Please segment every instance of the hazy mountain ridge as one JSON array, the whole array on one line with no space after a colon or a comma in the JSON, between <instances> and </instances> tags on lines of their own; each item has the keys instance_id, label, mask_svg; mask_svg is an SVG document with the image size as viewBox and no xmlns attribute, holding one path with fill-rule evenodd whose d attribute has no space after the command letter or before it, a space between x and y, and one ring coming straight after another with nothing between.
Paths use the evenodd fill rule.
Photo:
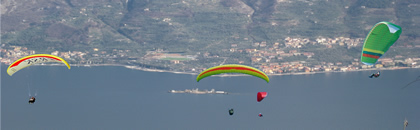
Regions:
<instances>
[{"instance_id":1,"label":"hazy mountain ridge","mask_svg":"<svg viewBox=\"0 0 420 130\"><path fill-rule=\"evenodd\" d=\"M392 0L297 0L215 0L161 0L157 1L149 0L97 0L93 1L75 0L56 1L52 0L1 0L1 7L2 14L1 25L2 43L9 45L25 46L40 53L50 53L54 51L91 51L95 48L108 52L114 49L132 50L129 56L140 57L145 55L147 51L153 51L159 48L169 52L175 52L189 54L203 53L207 52L211 55L242 57L236 54L226 54L223 49L229 49L233 43L239 49L247 49L257 42L265 42L270 45L276 42L283 44L286 37L308 38L313 39L319 37L339 37L364 38L371 27L379 21L390 21L399 25L403 28L403 32L396 46L419 45L420 25L420 2L415 0L404 0L400 1Z\"/></svg>"}]
</instances>

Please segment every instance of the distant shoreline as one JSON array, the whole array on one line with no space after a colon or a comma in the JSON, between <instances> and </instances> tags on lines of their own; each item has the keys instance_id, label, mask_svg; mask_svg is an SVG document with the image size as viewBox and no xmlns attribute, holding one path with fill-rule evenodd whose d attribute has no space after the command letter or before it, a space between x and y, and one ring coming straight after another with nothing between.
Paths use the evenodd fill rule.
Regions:
<instances>
[{"instance_id":1,"label":"distant shoreline","mask_svg":"<svg viewBox=\"0 0 420 130\"><path fill-rule=\"evenodd\" d=\"M396 67L392 68L384 68L374 69L376 68L370 69L363 69L347 71L328 71L310 72L304 72L292 73L274 74L267 74L268 76L272 76L291 75L305 75L309 74L326 73L349 72L368 71L387 70L395 70L406 69L410 69L413 67ZM138 70L153 72L165 72L179 74L183 74L198 75L199 73L182 72L172 71L163 70L153 69L148 69L140 67L134 66L132 66L120 65L123 66L126 68ZM224 77L243 76L247 76L249 75L241 74L218 74L220 75L215 75L213 76ZM415 69L414 67L413 69Z\"/></svg>"},{"instance_id":2,"label":"distant shoreline","mask_svg":"<svg viewBox=\"0 0 420 130\"><path fill-rule=\"evenodd\" d=\"M82 64L70 64L71 67L88 67L107 66L117 66L124 67L129 69L145 71L150 72L165 72L170 73L181 74L198 75L199 73L186 72L182 72L165 70L154 69L146 68L135 66L124 65L116 64L94 64L90 65ZM328 71L308 72L301 72L293 73L273 74L266 74L269 76L273 76L292 75L304 75L322 73L336 73L349 72L368 71L388 70L392 70L411 69L417 69L419 68L407 67L395 67L391 68L378 68L362 69L347 71ZM249 75L241 74L222 74L218 75L214 75L214 76L223 77L244 76L248 76ZM35 66L63 66L65 65L59 64L38 64Z\"/></svg>"}]
</instances>

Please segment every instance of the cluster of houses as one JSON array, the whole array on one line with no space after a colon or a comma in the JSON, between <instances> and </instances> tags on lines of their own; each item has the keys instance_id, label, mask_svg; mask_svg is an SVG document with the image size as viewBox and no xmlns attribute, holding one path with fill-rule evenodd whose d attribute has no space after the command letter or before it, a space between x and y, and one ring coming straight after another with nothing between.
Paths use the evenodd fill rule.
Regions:
<instances>
[{"instance_id":1,"label":"cluster of houses","mask_svg":"<svg viewBox=\"0 0 420 130\"><path fill-rule=\"evenodd\" d=\"M325 63L327 62L316 63L316 65L309 63L305 61L286 61L278 62L286 57L299 56L304 56L308 58L314 57L315 53L311 52L299 52L299 48L301 48L308 44L316 45L325 45L326 48L332 48L333 45L337 46L344 46L348 48L354 47L359 45L363 42L364 38L357 38L353 39L344 37L330 38L319 37L312 41L307 38L296 38L286 37L284 40L284 47L280 49L281 44L277 42L269 46L265 41L261 42L252 43L253 49L245 49L245 52L251 54L251 60L253 65L258 67L265 72L271 74L283 73L304 72L332 71L352 71L361 69L378 68L406 67L419 67L416 62L420 61L420 58L408 58L404 59L403 56L398 55L392 58L382 58L378 60L378 63L373 66L364 65L357 59L348 63L337 62L335 63ZM237 50L237 44L232 44L230 51L233 52L237 51L242 52L242 50Z\"/></svg>"},{"instance_id":2,"label":"cluster of houses","mask_svg":"<svg viewBox=\"0 0 420 130\"><path fill-rule=\"evenodd\" d=\"M315 53L311 52L299 52L299 49L307 44L314 44L325 45L327 49L332 45L337 44L341 46L353 47L358 45L358 43L363 43L363 39L361 38L352 39L343 37L333 38L325 38L321 37L312 41L306 38L294 38L288 37L284 39L284 45L277 42L268 45L266 42L256 42L251 45L256 48L248 49L238 49L238 44L231 44L231 49L225 49L226 51L235 52L241 52L248 53L251 59L253 65L268 74L276 74L285 73L304 72L309 73L323 71L350 71L362 69L377 68L408 67L420 67L416 62L420 62L420 58L404 58L403 56L399 55L389 58L380 58L375 66L370 66L360 63L359 59L355 59L347 63L335 62L329 62L311 63L302 60L278 62L284 58L295 56L304 56L308 58L314 57ZM71 63L82 64L106 64L114 61L119 58L124 57L130 59L128 55L131 50L120 50L114 49L109 52L93 48L93 50L89 52L72 51L64 52L55 51L51 53L67 60ZM134 60L141 58L145 60L170 60L172 64L179 64L186 60L196 60L196 55L186 55L167 53L161 49L154 51L149 51L144 57L132 57L131 59ZM6 64L10 64L16 60L25 56L35 54L35 50L29 50L25 47L15 46L10 46L5 49L0 49L1 54L0 61ZM206 58L223 58L216 55L211 55L208 51L201 54ZM191 68L192 71L198 71L201 69ZM238 61L239 65L245 62L243 61ZM94 61L100 59L99 63ZM4 44L1 45L4 48Z\"/></svg>"},{"instance_id":3,"label":"cluster of houses","mask_svg":"<svg viewBox=\"0 0 420 130\"><path fill-rule=\"evenodd\" d=\"M129 50L120 50L114 49L112 54L109 54L105 51L101 51L97 48L94 48L92 52L92 53L87 52L73 51L63 52L55 51L51 52L51 55L55 55L63 58L70 63L83 64L95 64L95 59L109 59L121 57L127 57L127 52L128 54ZM34 50L29 50L25 47L15 46L8 47L13 49L0 49L1 54L0 61L5 64L10 64L15 61L25 56L36 54Z\"/></svg>"},{"instance_id":4,"label":"cluster of houses","mask_svg":"<svg viewBox=\"0 0 420 130\"><path fill-rule=\"evenodd\" d=\"M331 46L336 44L340 46L346 46L349 48L353 47L358 46L359 43L363 43L364 38L357 38L353 39L345 37L330 38L320 37L315 39L315 41L311 41L310 39L306 38L296 38L286 37L284 40L286 48L301 48L307 44L309 44L316 45L314 44L324 45L328 48L332 48L333 47Z\"/></svg>"},{"instance_id":5,"label":"cluster of houses","mask_svg":"<svg viewBox=\"0 0 420 130\"><path fill-rule=\"evenodd\" d=\"M3 63L7 64L7 65L12 63L16 60L18 60L18 59L28 55L32 55L36 53L35 52L34 50L29 50L25 47L16 46L12 46L12 49L0 49L1 55L0 59L1 63ZM4 44L2 44L2 47L4 47Z\"/></svg>"},{"instance_id":6,"label":"cluster of houses","mask_svg":"<svg viewBox=\"0 0 420 130\"><path fill-rule=\"evenodd\" d=\"M358 59L354 59L354 61L350 63L352 64L345 65L341 62L334 62L336 63L328 62L320 62L320 64L316 65L311 65L311 64L304 61L283 62L281 63L262 63L259 67L262 71L268 74L294 73L304 72L306 73L317 72L326 71L324 72L335 71L353 71L363 69L379 68L378 69L384 68L405 67L420 68L420 65L417 64L417 62L420 62L420 58L407 58L399 60L394 60L391 58L384 58L378 60L377 64L369 66L370 65L365 65L359 62Z\"/></svg>"},{"instance_id":7,"label":"cluster of houses","mask_svg":"<svg viewBox=\"0 0 420 130\"><path fill-rule=\"evenodd\" d=\"M347 46L348 48L355 47L359 45L359 43L363 43L364 39L365 38L357 38L353 39L345 37L329 38L320 37L316 39L316 43L321 44L319 45L324 45L328 48L332 48L332 45L337 44L340 46Z\"/></svg>"}]
</instances>

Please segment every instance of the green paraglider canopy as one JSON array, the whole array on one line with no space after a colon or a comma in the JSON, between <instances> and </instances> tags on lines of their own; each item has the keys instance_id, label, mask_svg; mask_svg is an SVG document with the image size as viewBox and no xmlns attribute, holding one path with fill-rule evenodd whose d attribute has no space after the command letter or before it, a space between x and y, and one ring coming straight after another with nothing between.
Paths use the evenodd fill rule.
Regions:
<instances>
[{"instance_id":1,"label":"green paraglider canopy","mask_svg":"<svg viewBox=\"0 0 420 130\"><path fill-rule=\"evenodd\" d=\"M385 22L380 22L375 25L370 31L366 38L363 46L361 58L361 62L367 65L371 65L375 64L380 57L386 52L387 52L390 47L396 42L400 35L402 31L401 27L392 23L383 21Z\"/></svg>"}]
</instances>

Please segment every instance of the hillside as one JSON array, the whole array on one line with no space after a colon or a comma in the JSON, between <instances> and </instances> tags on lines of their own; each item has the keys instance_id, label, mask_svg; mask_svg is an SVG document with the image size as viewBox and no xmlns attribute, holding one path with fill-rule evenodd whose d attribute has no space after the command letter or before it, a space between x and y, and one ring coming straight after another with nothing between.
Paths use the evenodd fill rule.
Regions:
<instances>
[{"instance_id":1,"label":"hillside","mask_svg":"<svg viewBox=\"0 0 420 130\"><path fill-rule=\"evenodd\" d=\"M258 65L262 64L251 60L255 53L245 53L246 49L268 50L276 44L279 44L276 51L282 51L289 52L297 49L288 47L285 39L289 37L296 38L307 38L313 41L319 37L332 38L344 37L353 39L364 38L373 25L380 21L389 21L399 25L403 28L403 33L389 56L419 57L419 48L413 47L420 44L420 1L412 0L274 0L150 0L97 0L93 1L77 0L58 1L54 0L34 0L29 2L22 0L15 0L11 1L1 0L1 41L4 46L22 46L40 53L51 53L55 51L63 52L74 51L89 53L84 60L88 60L94 54L118 54L117 50L123 50L127 52L113 63L122 59L124 64L134 64L142 66L153 66L168 69L188 71L179 68L182 66L197 66L208 67L216 64L227 63L238 63ZM334 50L328 50L324 45L306 45L301 48L297 48L298 52L312 52L316 54L311 58L296 56L273 60L270 62L286 62L300 60L304 60L317 63L334 59L342 59L334 62L351 62L360 55L361 41L355 47L333 46ZM167 54L177 54L181 56L166 56L170 59L151 60L155 53L162 53ZM331 53L335 52L342 53L343 57L328 57L326 52ZM173 60L180 57L188 59L176 59L183 64L170 65ZM124 57L133 59L128 63ZM101 60L96 63L109 63ZM260 43L266 43L262 47ZM203 63L212 63L207 65ZM239 52L235 50L243 50Z\"/></svg>"}]
</instances>

